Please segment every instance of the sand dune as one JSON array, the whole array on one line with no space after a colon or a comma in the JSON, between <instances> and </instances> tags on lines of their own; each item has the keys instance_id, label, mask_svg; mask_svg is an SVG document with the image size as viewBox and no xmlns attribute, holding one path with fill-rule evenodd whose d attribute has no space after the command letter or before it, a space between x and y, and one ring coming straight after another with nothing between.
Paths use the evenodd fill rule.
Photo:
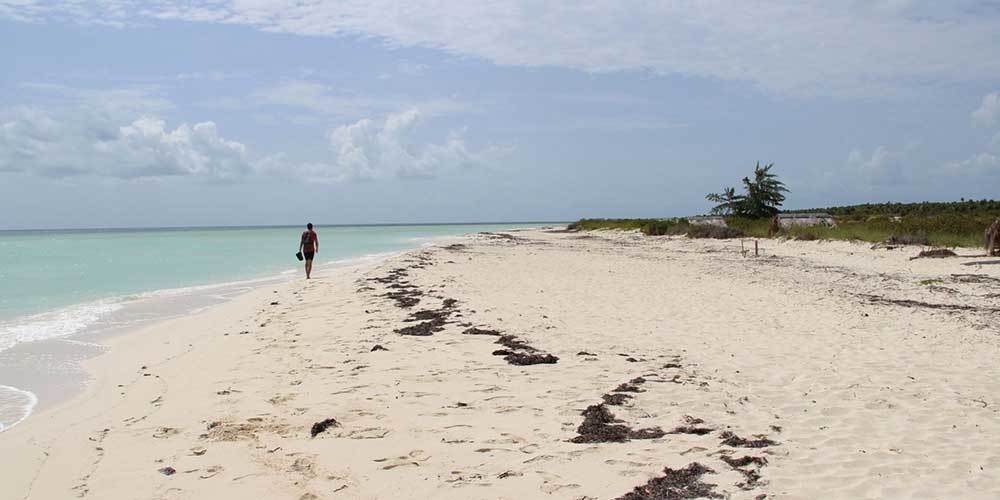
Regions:
<instances>
[{"instance_id":1,"label":"sand dune","mask_svg":"<svg viewBox=\"0 0 1000 500\"><path fill-rule=\"evenodd\" d=\"M853 243L763 241L760 257L743 257L739 241L701 241L613 232L580 234L533 230L471 237L461 243L413 252L375 265L329 271L311 282L299 281L255 291L226 304L112 340L110 352L87 363L95 378L83 396L32 418L0 436L0 497L41 499L336 498L618 498L643 485L666 492L749 498L1000 498L999 393L994 374L1000 348L996 320L1000 304L1000 267L983 258L911 259L916 249L876 250Z\"/></svg>"}]
</instances>

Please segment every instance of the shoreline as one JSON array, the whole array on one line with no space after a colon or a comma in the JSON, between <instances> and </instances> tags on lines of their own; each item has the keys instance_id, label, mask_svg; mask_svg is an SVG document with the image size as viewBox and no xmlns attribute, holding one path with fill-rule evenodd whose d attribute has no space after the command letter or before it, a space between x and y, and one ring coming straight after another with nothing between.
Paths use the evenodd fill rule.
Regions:
<instances>
[{"instance_id":1,"label":"shoreline","mask_svg":"<svg viewBox=\"0 0 1000 500\"><path fill-rule=\"evenodd\" d=\"M760 258L741 256L738 242L635 235L530 230L471 235L453 243L412 250L382 261L252 291L194 315L180 317L110 341L112 352L85 362L95 375L85 394L0 434L0 464L12 480L0 485L0 497L49 498L80 494L112 499L177 497L360 498L615 498L664 474L664 468L702 473L690 484L735 498L875 498L921 493L935 497L993 498L1000 490L1000 455L987 444L999 431L990 373L1000 342L987 328L1000 290L1000 268L961 258L908 260L915 251L879 250L842 242L765 242Z\"/></svg>"},{"instance_id":2,"label":"shoreline","mask_svg":"<svg viewBox=\"0 0 1000 500\"><path fill-rule=\"evenodd\" d=\"M16 396L24 400L23 415L6 426L0 418L0 433L6 432L39 413L72 401L84 393L93 376L84 366L88 360L104 355L111 350L110 344L116 337L139 334L178 317L194 315L260 289L287 284L301 277L296 269L273 275L231 281L149 291L134 295L108 298L17 319L22 321L51 316L59 316L61 311L75 309L97 303L104 304L113 303L120 306L95 319L93 323L73 332L21 343L0 350L0 379L10 383L0 384L0 405L8 401L2 396ZM415 249L409 249L333 260L315 268L320 273L334 272L339 269L369 266Z\"/></svg>"},{"instance_id":3,"label":"shoreline","mask_svg":"<svg viewBox=\"0 0 1000 500\"><path fill-rule=\"evenodd\" d=\"M67 305L51 310L11 318L0 323L13 338L10 345L0 345L0 433L5 432L34 414L80 393L89 378L81 363L106 351L103 340L143 329L178 316L194 314L254 289L293 280L301 274L300 263L287 269L269 274L105 297L81 303ZM335 257L316 266L317 271L374 263L438 242L462 237L462 235L419 235L405 238L406 244L413 246L396 250L371 252L355 256ZM17 330L50 331L47 335L27 341L19 340ZM232 228L240 231L248 228Z\"/></svg>"},{"instance_id":4,"label":"shoreline","mask_svg":"<svg viewBox=\"0 0 1000 500\"><path fill-rule=\"evenodd\" d=\"M87 361L109 353L114 339L122 336L137 335L182 316L196 315L242 296L268 287L286 285L302 277L299 268L277 274L234 281L155 290L135 295L102 299L93 303L119 303L120 307L111 311L91 324L71 333L16 344L0 351L0 379L7 381L19 376L24 380L18 385L0 384L0 389L23 396L26 404L25 414L13 423L0 428L0 433L10 430L38 413L69 403L85 394L87 384L92 381L93 375L85 367ZM362 255L357 257L337 259L316 267L314 272L326 273L345 268L363 268L421 248L417 247L411 249ZM61 310L20 318L29 320L41 316L58 315ZM115 313L132 315L132 319L119 318ZM448 241L462 236L434 238ZM91 303L70 306L64 309L74 309ZM41 360L38 365L30 360ZM152 308L155 312L142 312ZM423 245L434 244L426 241Z\"/></svg>"},{"instance_id":5,"label":"shoreline","mask_svg":"<svg viewBox=\"0 0 1000 500\"><path fill-rule=\"evenodd\" d=\"M120 328L109 328L98 331L79 334L79 338L56 338L37 341L29 344L43 344L49 342L63 342L76 343L97 348L95 352L77 359L79 371L85 379L79 381L79 386L58 400L50 400L38 407L40 411L29 415L25 421L34 416L39 416L48 411L61 411L86 399L92 383L100 385L108 381L97 381L99 374L104 373L104 369L94 370L93 365L113 364L126 355L114 353L115 345L140 343L143 335L169 330L171 324L185 318L192 318L196 320L205 315L217 315L219 309L238 301L246 300L246 296L254 296L271 294L305 280L303 276L272 280L266 279L241 281L259 281L263 282L238 290L233 294L215 303L197 306L185 311L146 320L139 323ZM350 259L358 262L334 264L315 268L314 274L319 277L330 277L338 272L355 272L379 265L385 260L400 256L418 249L413 249L382 255L374 259L363 257ZM230 285L230 283L213 285L203 285L196 288L214 289Z\"/></svg>"}]
</instances>

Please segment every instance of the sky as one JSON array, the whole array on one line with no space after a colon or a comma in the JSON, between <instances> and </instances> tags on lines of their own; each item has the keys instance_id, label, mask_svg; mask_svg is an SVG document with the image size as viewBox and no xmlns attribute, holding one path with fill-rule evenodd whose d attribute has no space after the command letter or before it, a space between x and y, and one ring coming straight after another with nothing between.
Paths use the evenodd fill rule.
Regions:
<instances>
[{"instance_id":1,"label":"sky","mask_svg":"<svg viewBox=\"0 0 1000 500\"><path fill-rule=\"evenodd\" d=\"M997 198L1000 183L1000 2L900 0L507 1L113 0L68 1L0 0L0 229L230 225L393 223L496 221L564 221L587 217L662 217L703 213L712 207L703 195L738 183L758 162L769 163L789 188L786 209L870 202Z\"/></svg>"}]
</instances>

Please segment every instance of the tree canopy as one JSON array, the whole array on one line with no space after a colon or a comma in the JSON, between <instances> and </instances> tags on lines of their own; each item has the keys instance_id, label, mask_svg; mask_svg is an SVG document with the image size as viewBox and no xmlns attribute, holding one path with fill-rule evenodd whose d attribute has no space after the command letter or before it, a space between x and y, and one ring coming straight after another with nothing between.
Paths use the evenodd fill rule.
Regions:
<instances>
[{"instance_id":1,"label":"tree canopy","mask_svg":"<svg viewBox=\"0 0 1000 500\"><path fill-rule=\"evenodd\" d=\"M719 215L733 215L754 218L763 218L772 217L778 213L785 199L784 193L788 191L784 183L778 180L776 175L770 172L774 165L773 162L762 167L759 162L755 166L753 178L744 177L742 181L744 194L736 194L734 187L725 187L721 193L711 193L706 195L706 199L718 204L712 208L711 213Z\"/></svg>"}]
</instances>

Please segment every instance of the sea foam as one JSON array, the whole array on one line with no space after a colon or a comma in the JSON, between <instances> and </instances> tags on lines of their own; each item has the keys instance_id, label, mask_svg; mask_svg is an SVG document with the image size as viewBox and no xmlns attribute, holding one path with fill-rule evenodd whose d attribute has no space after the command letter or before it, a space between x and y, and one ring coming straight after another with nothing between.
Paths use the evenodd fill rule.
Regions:
<instances>
[{"instance_id":1,"label":"sea foam","mask_svg":"<svg viewBox=\"0 0 1000 500\"><path fill-rule=\"evenodd\" d=\"M109 314L119 310L124 306L127 300L119 298L112 298L80 304L49 312L28 316L0 324L0 352L8 349L19 343L35 341L68 336L81 331Z\"/></svg>"},{"instance_id":2,"label":"sea foam","mask_svg":"<svg viewBox=\"0 0 1000 500\"><path fill-rule=\"evenodd\" d=\"M29 416L37 403L37 398L33 393L16 388L4 385L0 385L0 432L7 430L21 422Z\"/></svg>"}]
</instances>

